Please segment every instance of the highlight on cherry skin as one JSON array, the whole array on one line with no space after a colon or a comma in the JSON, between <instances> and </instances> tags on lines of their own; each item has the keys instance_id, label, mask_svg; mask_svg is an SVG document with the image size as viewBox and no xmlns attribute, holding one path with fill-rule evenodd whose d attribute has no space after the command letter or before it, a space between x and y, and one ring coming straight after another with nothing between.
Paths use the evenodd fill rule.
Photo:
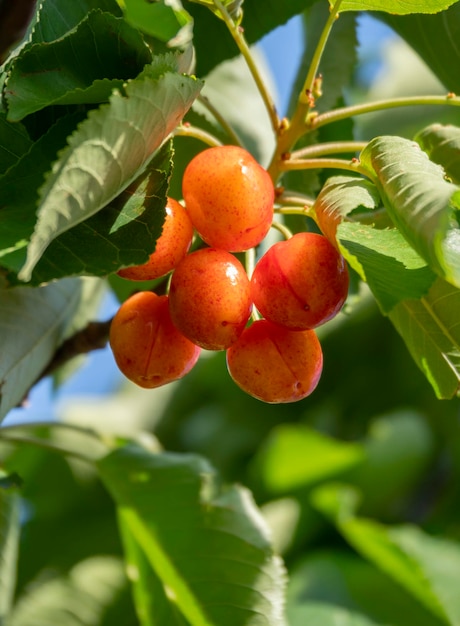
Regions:
<instances>
[{"instance_id":1,"label":"highlight on cherry skin","mask_svg":"<svg viewBox=\"0 0 460 626\"><path fill-rule=\"evenodd\" d=\"M264 239L272 224L275 192L273 183L268 173L249 152L239 146L225 145L205 149L194 157L186 167L182 181L182 191L185 205L194 226L200 236L209 246L233 252L241 252L256 246Z\"/></svg>"},{"instance_id":2,"label":"highlight on cherry skin","mask_svg":"<svg viewBox=\"0 0 460 626\"><path fill-rule=\"evenodd\" d=\"M144 388L154 388L179 379L189 372L196 363L201 352L200 348L184 336L172 323L169 311L168 296L159 296L149 291L143 291L135 294L122 303L113 319L110 330L109 341L116 363L123 374L131 381Z\"/></svg>"},{"instance_id":3,"label":"highlight on cherry skin","mask_svg":"<svg viewBox=\"0 0 460 626\"><path fill-rule=\"evenodd\" d=\"M263 317L269 320L292 330L303 330L315 328L333 318L342 307L347 297L349 282L349 275L345 260L327 238L319 234L308 232L301 232L287 240L278 242L271 246L256 264L251 281L251 296L255 306Z\"/></svg>"},{"instance_id":4,"label":"highlight on cherry skin","mask_svg":"<svg viewBox=\"0 0 460 626\"><path fill-rule=\"evenodd\" d=\"M256 398L267 403L288 403L298 401L310 395L317 386L322 372L323 360L321 345L314 330L292 331L263 319L259 319L244 330L237 342L228 349L226 355L228 371L233 380L243 391Z\"/></svg>"},{"instance_id":5,"label":"highlight on cherry skin","mask_svg":"<svg viewBox=\"0 0 460 626\"><path fill-rule=\"evenodd\" d=\"M145 264L127 267L118 271L118 275L129 280L140 281L152 280L165 275L175 268L186 254L190 248L194 232L193 226L186 210L178 201L168 197L165 209L166 215L162 232L156 243L155 249Z\"/></svg>"},{"instance_id":6,"label":"highlight on cherry skin","mask_svg":"<svg viewBox=\"0 0 460 626\"><path fill-rule=\"evenodd\" d=\"M208 350L224 350L235 342L243 330L252 312L252 304L250 296L250 283L245 268L233 254L223 250L212 248L202 248L186 255L173 273L170 285L169 302L172 321L183 334L196 344Z\"/></svg>"}]
</instances>

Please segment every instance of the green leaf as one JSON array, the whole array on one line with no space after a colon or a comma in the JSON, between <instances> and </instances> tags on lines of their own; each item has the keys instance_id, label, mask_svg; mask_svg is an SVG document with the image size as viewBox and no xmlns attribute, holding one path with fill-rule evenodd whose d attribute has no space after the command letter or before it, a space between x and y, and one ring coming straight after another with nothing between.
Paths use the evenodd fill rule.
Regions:
<instances>
[{"instance_id":1,"label":"green leaf","mask_svg":"<svg viewBox=\"0 0 460 626\"><path fill-rule=\"evenodd\" d=\"M31 584L18 599L8 621L8 626L28 626L32 624L52 626L101 626L106 613L126 584L122 561L118 557L100 555L88 558L78 563L66 574L57 575Z\"/></svg>"},{"instance_id":2,"label":"green leaf","mask_svg":"<svg viewBox=\"0 0 460 626\"><path fill-rule=\"evenodd\" d=\"M21 53L12 64L5 86L5 97L8 108L8 120L18 121L30 114L52 104L100 103L107 101L114 88L121 88L125 80L135 77L152 58L151 54L139 32L130 26L124 20L98 10L88 14L76 28L55 42L36 44Z\"/></svg>"},{"instance_id":3,"label":"green leaf","mask_svg":"<svg viewBox=\"0 0 460 626\"><path fill-rule=\"evenodd\" d=\"M38 197L38 190L43 183L45 175L50 169L58 151L65 146L67 136L74 131L76 126L84 117L84 113L78 112L61 118L41 137L30 148L0 179L0 265L17 271L23 263L23 250L33 231L36 218L35 214Z\"/></svg>"},{"instance_id":4,"label":"green leaf","mask_svg":"<svg viewBox=\"0 0 460 626\"><path fill-rule=\"evenodd\" d=\"M400 15L404 15L418 13L424 13L433 14L445 10L458 0L343 0L340 4L340 11L382 11L393 14ZM331 7L337 4L337 0L328 0Z\"/></svg>"},{"instance_id":5,"label":"green leaf","mask_svg":"<svg viewBox=\"0 0 460 626\"><path fill-rule=\"evenodd\" d=\"M343 488L339 486L327 486L316 488L312 495L313 504L327 515L332 517L341 533L354 549L365 558L374 563L413 595L436 616L445 619L445 614L438 599L431 589L417 563L392 541L391 529L377 522L362 518L358 518L349 513L343 514L344 509L341 501L344 495Z\"/></svg>"},{"instance_id":6,"label":"green leaf","mask_svg":"<svg viewBox=\"0 0 460 626\"><path fill-rule=\"evenodd\" d=\"M446 180L444 170L437 164L430 161L427 155L416 143L400 137L389 136L372 139L361 154L361 162L375 180L389 215L407 240L437 274L454 285L460 286L460 230L459 226L460 214L460 189Z\"/></svg>"},{"instance_id":7,"label":"green leaf","mask_svg":"<svg viewBox=\"0 0 460 626\"><path fill-rule=\"evenodd\" d=\"M22 155L28 151L32 144L27 132L21 124L13 124L7 121L5 112L0 110L0 175L5 173L11 166L15 165Z\"/></svg>"},{"instance_id":8,"label":"green leaf","mask_svg":"<svg viewBox=\"0 0 460 626\"><path fill-rule=\"evenodd\" d=\"M170 603L178 609L192 626L234 626L261 623L269 625L282 625L284 571L269 542L265 525L247 490L235 487L219 490L214 469L202 458L192 455L183 455L172 453L154 454L136 446L128 446L112 453L100 461L98 465L101 477L116 502L125 525L148 559L156 574L161 580Z\"/></svg>"},{"instance_id":9,"label":"green leaf","mask_svg":"<svg viewBox=\"0 0 460 626\"><path fill-rule=\"evenodd\" d=\"M232 18L235 21L239 21L242 16L242 12L241 7L244 0L221 0L224 8ZM222 19L221 13L214 0L190 0L193 2L205 6L211 10L214 14Z\"/></svg>"},{"instance_id":10,"label":"green leaf","mask_svg":"<svg viewBox=\"0 0 460 626\"><path fill-rule=\"evenodd\" d=\"M79 307L84 285L88 280L66 279L46 286L34 289L27 288L1 289L0 308L0 339L3 355L0 365L0 421L14 407L21 403L28 391L48 364L55 351L62 341Z\"/></svg>"},{"instance_id":11,"label":"green leaf","mask_svg":"<svg viewBox=\"0 0 460 626\"><path fill-rule=\"evenodd\" d=\"M459 34L460 14L460 3L457 1L444 12L428 15L419 14L415 15L398 16L383 12L375 13L375 17L385 22L410 45L433 72L436 77L445 85L446 89L455 92L460 92L460 76L457 68L460 63L460 51L457 43Z\"/></svg>"},{"instance_id":12,"label":"green leaf","mask_svg":"<svg viewBox=\"0 0 460 626\"><path fill-rule=\"evenodd\" d=\"M446 539L431 537L418 528L409 525L388 527L373 520L340 514L340 487L319 487L313 495L313 502L323 511L323 501L328 500L327 515L332 514L340 531L348 542L361 554L379 567L408 591L436 616L453 625L460 624L460 603L457 592L458 573L460 569L460 544ZM335 492L338 497L335 511L329 507Z\"/></svg>"},{"instance_id":13,"label":"green leaf","mask_svg":"<svg viewBox=\"0 0 460 626\"><path fill-rule=\"evenodd\" d=\"M198 94L201 87L200 81L170 71L179 62L174 55L168 55L136 79L126 83L126 95L114 92L109 103L92 112L69 139L67 148L63 150L40 192L37 223L29 245L26 262L19 275L21 280L29 280L38 261L49 244L61 234L95 214L124 190L145 168L155 152L180 121Z\"/></svg>"},{"instance_id":14,"label":"green leaf","mask_svg":"<svg viewBox=\"0 0 460 626\"><path fill-rule=\"evenodd\" d=\"M40 259L31 277L31 285L37 285L55 279L75 275L105 276L129 265L145 263L155 247L155 243L161 233L164 218L169 178L172 166L170 145L166 144L154 157L143 174L114 200L93 216L53 240Z\"/></svg>"},{"instance_id":15,"label":"green leaf","mask_svg":"<svg viewBox=\"0 0 460 626\"><path fill-rule=\"evenodd\" d=\"M368 225L345 222L338 227L337 234L340 250L350 265L369 286L383 313L388 315L399 302L411 298L420 298L424 296L436 279L436 274L427 266L425 262L406 241L397 229L390 229L380 230Z\"/></svg>"},{"instance_id":16,"label":"green leaf","mask_svg":"<svg viewBox=\"0 0 460 626\"><path fill-rule=\"evenodd\" d=\"M364 459L364 448L359 444L339 441L318 432L304 425L286 425L279 426L272 431L268 439L262 447L257 462L260 475L266 488L273 492L281 492L303 487L341 473L361 463Z\"/></svg>"},{"instance_id":17,"label":"green leaf","mask_svg":"<svg viewBox=\"0 0 460 626\"><path fill-rule=\"evenodd\" d=\"M191 41L192 33L193 21L191 17L181 4L180 0L169 0L167 3L163 0L148 3L143 0L123 0L123 6L124 14L127 21L133 26L153 37L171 46L183 45Z\"/></svg>"},{"instance_id":18,"label":"green leaf","mask_svg":"<svg viewBox=\"0 0 460 626\"><path fill-rule=\"evenodd\" d=\"M460 328L458 324L458 312L460 305L460 290L438 278L426 295L420 299L402 301L390 312L389 317L393 324L404 340L414 360L430 382L438 398L444 399L451 398L460 392Z\"/></svg>"},{"instance_id":19,"label":"green leaf","mask_svg":"<svg viewBox=\"0 0 460 626\"><path fill-rule=\"evenodd\" d=\"M340 607L319 602L307 602L291 607L288 613L290 626L304 626L308 624L313 624L319 626L377 626L376 622L370 620L366 617L357 613L349 611Z\"/></svg>"},{"instance_id":20,"label":"green leaf","mask_svg":"<svg viewBox=\"0 0 460 626\"><path fill-rule=\"evenodd\" d=\"M16 575L20 529L20 521L19 517L20 509L20 504L18 495L14 489L8 488L0 485L0 623L2 624L9 614L12 606L16 580ZM1 476L3 479L8 477Z\"/></svg>"},{"instance_id":21,"label":"green leaf","mask_svg":"<svg viewBox=\"0 0 460 626\"><path fill-rule=\"evenodd\" d=\"M448 177L456 184L460 184L460 128L452 125L433 124L418 133L414 139L418 142L421 147L428 155L430 160L441 165L444 169Z\"/></svg>"}]
</instances>

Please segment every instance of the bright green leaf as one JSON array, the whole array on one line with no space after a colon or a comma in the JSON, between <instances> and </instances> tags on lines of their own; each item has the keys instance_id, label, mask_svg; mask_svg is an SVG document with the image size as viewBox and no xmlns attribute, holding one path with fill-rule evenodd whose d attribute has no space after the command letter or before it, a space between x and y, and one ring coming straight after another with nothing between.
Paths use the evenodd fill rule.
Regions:
<instances>
[{"instance_id":1,"label":"bright green leaf","mask_svg":"<svg viewBox=\"0 0 460 626\"><path fill-rule=\"evenodd\" d=\"M47 365L66 333L80 304L84 284L95 279L66 279L49 285L35 289L24 287L9 289L1 288L0 309L0 340L3 355L0 365L1 392L0 397L0 421L10 409L20 404L26 394Z\"/></svg>"},{"instance_id":2,"label":"bright green leaf","mask_svg":"<svg viewBox=\"0 0 460 626\"><path fill-rule=\"evenodd\" d=\"M242 15L241 7L244 0L221 0L222 5L235 22L237 22L241 19ZM193 2L205 6L211 10L218 17L222 18L221 13L214 0L190 0Z\"/></svg>"},{"instance_id":3,"label":"bright green leaf","mask_svg":"<svg viewBox=\"0 0 460 626\"><path fill-rule=\"evenodd\" d=\"M289 609L289 622L290 626L303 626L310 624L320 626L377 626L376 622L370 620L363 615L349 611L340 607L319 602L305 602L305 603L297 605Z\"/></svg>"},{"instance_id":4,"label":"bright green leaf","mask_svg":"<svg viewBox=\"0 0 460 626\"><path fill-rule=\"evenodd\" d=\"M405 238L424 259L437 274L454 285L460 286L460 189L446 180L444 170L437 164L429 160L428 156L415 142L396 136L383 136L371 140L361 154L361 163L374 176L388 213Z\"/></svg>"},{"instance_id":5,"label":"bright green leaf","mask_svg":"<svg viewBox=\"0 0 460 626\"><path fill-rule=\"evenodd\" d=\"M107 101L114 88L121 88L125 80L135 77L152 58L151 54L138 31L131 27L123 20L97 10L88 14L77 27L65 36L54 42L33 45L21 53L12 64L5 86L9 121L18 121L33 112L54 104L100 103Z\"/></svg>"},{"instance_id":6,"label":"bright green leaf","mask_svg":"<svg viewBox=\"0 0 460 626\"><path fill-rule=\"evenodd\" d=\"M456 184L460 184L460 128L452 125L433 124L418 133L415 138L421 147L428 155L431 160L441 165L444 169L447 175Z\"/></svg>"},{"instance_id":7,"label":"bright green leaf","mask_svg":"<svg viewBox=\"0 0 460 626\"><path fill-rule=\"evenodd\" d=\"M192 31L193 21L191 17L183 7L180 0L168 0L168 2L159 0L149 3L144 0L123 0L122 4L126 20L132 25L151 36L171 46L184 45L190 42L192 35Z\"/></svg>"},{"instance_id":8,"label":"bright green leaf","mask_svg":"<svg viewBox=\"0 0 460 626\"><path fill-rule=\"evenodd\" d=\"M460 326L458 322L458 313L460 305L460 290L447 283L441 279L437 279L425 297L415 300L405 300L401 302L390 312L389 316L393 324L404 340L414 360L430 382L438 398L446 399L451 398L460 391Z\"/></svg>"},{"instance_id":9,"label":"bright green leaf","mask_svg":"<svg viewBox=\"0 0 460 626\"><path fill-rule=\"evenodd\" d=\"M29 280L33 270L48 245L61 234L93 215L123 191L140 173L146 166L158 148L178 124L198 94L202 84L193 78L166 71L165 67L177 64L176 58L172 55L158 61L158 66L150 71L155 74L160 69L163 76L151 78L146 70L139 78L126 83L126 95L114 92L109 103L92 112L69 139L67 148L63 150L41 190L37 222L28 249L27 260L19 275L21 280Z\"/></svg>"},{"instance_id":10,"label":"bright green leaf","mask_svg":"<svg viewBox=\"0 0 460 626\"><path fill-rule=\"evenodd\" d=\"M214 469L202 458L192 455L182 455L173 453L153 454L135 445L116 450L99 462L100 475L116 502L125 525L148 559L156 574L161 580L170 601L184 616L192 626L234 626L260 623L280 626L285 623L282 614L283 608L284 571L278 558L274 556L263 520L247 490L240 488L219 489Z\"/></svg>"},{"instance_id":11,"label":"bright green leaf","mask_svg":"<svg viewBox=\"0 0 460 626\"><path fill-rule=\"evenodd\" d=\"M343 0L340 4L340 11L382 11L393 14L400 15L404 15L418 13L436 13L445 10L458 0ZM337 4L337 0L329 0L331 8Z\"/></svg>"},{"instance_id":12,"label":"bright green leaf","mask_svg":"<svg viewBox=\"0 0 460 626\"><path fill-rule=\"evenodd\" d=\"M364 461L364 450L361 445L347 442L341 442L302 425L285 425L279 426L272 431L268 439L262 447L258 461L259 472L266 488L274 492L287 491L308 485L341 473Z\"/></svg>"},{"instance_id":13,"label":"bright green leaf","mask_svg":"<svg viewBox=\"0 0 460 626\"><path fill-rule=\"evenodd\" d=\"M20 504L18 495L15 490L4 485L0 485L0 621L1 625L8 616L13 602L15 588L20 528L19 510ZM9 478L0 473L2 479Z\"/></svg>"},{"instance_id":14,"label":"bright green leaf","mask_svg":"<svg viewBox=\"0 0 460 626\"><path fill-rule=\"evenodd\" d=\"M410 298L419 298L425 295L437 277L421 258L396 229L379 230L367 225L345 222L338 227L337 235L341 251L353 269L367 282L383 313L387 314L401 301Z\"/></svg>"}]
</instances>

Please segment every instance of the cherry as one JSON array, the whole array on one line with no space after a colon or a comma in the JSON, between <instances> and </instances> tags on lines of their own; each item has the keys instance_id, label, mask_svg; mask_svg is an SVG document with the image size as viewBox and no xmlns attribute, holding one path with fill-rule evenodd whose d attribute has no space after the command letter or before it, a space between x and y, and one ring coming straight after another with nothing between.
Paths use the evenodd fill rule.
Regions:
<instances>
[{"instance_id":1,"label":"cherry","mask_svg":"<svg viewBox=\"0 0 460 626\"><path fill-rule=\"evenodd\" d=\"M326 237L315 233L302 232L285 241L274 243L259 260L254 270L251 282L251 292L253 301L262 316L273 322L294 330L302 330L314 328L333 318L343 306L347 296L349 278L346 262Z\"/></svg>"},{"instance_id":2,"label":"cherry","mask_svg":"<svg viewBox=\"0 0 460 626\"><path fill-rule=\"evenodd\" d=\"M158 296L152 292L144 291L131 296L120 306L111 324L109 341L116 363L123 374L134 383L145 388L154 388L181 378L190 371L197 362L201 349L181 334L171 322L168 301L168 296Z\"/></svg>"},{"instance_id":3,"label":"cherry","mask_svg":"<svg viewBox=\"0 0 460 626\"><path fill-rule=\"evenodd\" d=\"M172 321L183 334L196 344L208 350L222 350L234 343L244 328L251 314L250 283L244 267L235 256L226 251L213 248L204 248L189 254L182 260L173 273L169 293L169 300Z\"/></svg>"},{"instance_id":4,"label":"cherry","mask_svg":"<svg viewBox=\"0 0 460 626\"><path fill-rule=\"evenodd\" d=\"M270 229L273 217L274 186L268 172L244 149L233 145L226 145L203 150L190 161L184 172L182 183L182 191L186 207L195 228L202 239L210 246L233 252L243 251L258 245Z\"/></svg>"},{"instance_id":5,"label":"cherry","mask_svg":"<svg viewBox=\"0 0 460 626\"><path fill-rule=\"evenodd\" d=\"M155 249L147 263L140 265L124 268L118 271L118 275L124 278L137 281L152 280L163 276L176 267L188 251L192 242L193 232L193 226L187 212L181 204L169 197L165 208L166 214L162 232L156 243Z\"/></svg>"},{"instance_id":6,"label":"cherry","mask_svg":"<svg viewBox=\"0 0 460 626\"><path fill-rule=\"evenodd\" d=\"M314 330L292 331L261 318L245 329L239 338L227 351L227 367L232 378L238 386L251 396L268 403L286 403L300 400L308 396L316 387L321 376L323 360L320 343Z\"/></svg>"}]
</instances>

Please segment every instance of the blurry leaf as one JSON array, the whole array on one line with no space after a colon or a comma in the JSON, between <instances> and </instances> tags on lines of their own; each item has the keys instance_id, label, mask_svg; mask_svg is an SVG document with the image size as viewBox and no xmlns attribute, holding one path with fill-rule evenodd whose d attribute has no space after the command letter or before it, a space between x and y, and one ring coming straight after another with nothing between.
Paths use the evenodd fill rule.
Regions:
<instances>
[{"instance_id":1,"label":"blurry leaf","mask_svg":"<svg viewBox=\"0 0 460 626\"><path fill-rule=\"evenodd\" d=\"M170 145L166 144L154 157L143 174L115 199L93 216L57 237L45 251L32 274L31 285L38 284L66 276L81 275L106 276L124 266L145 263L155 247L155 243L161 232L165 214L166 197L170 172L172 166Z\"/></svg>"},{"instance_id":2,"label":"blurry leaf","mask_svg":"<svg viewBox=\"0 0 460 626\"><path fill-rule=\"evenodd\" d=\"M179 61L173 54L162 59L158 59L137 78L126 84L126 95L114 92L109 103L92 112L69 139L68 147L62 151L44 185L41 189L37 223L28 248L27 260L20 274L21 280L29 280L35 266L46 248L57 236L93 215L120 193L137 177L150 160L154 153L180 121L200 91L201 83L193 78L174 73Z\"/></svg>"},{"instance_id":3,"label":"blurry leaf","mask_svg":"<svg viewBox=\"0 0 460 626\"><path fill-rule=\"evenodd\" d=\"M398 230L393 228L382 230L361 224L347 222L339 225L337 233L340 250L350 265L369 286L381 309L384 314L389 314L398 303L410 298L420 298L424 296L436 279L434 272L427 266L425 262L406 241Z\"/></svg>"},{"instance_id":4,"label":"blurry leaf","mask_svg":"<svg viewBox=\"0 0 460 626\"><path fill-rule=\"evenodd\" d=\"M108 556L94 556L79 563L72 568L68 575L56 576L49 580L35 581L17 600L8 622L8 626L30 626L31 624L49 626L101 626L106 612L115 601L127 583L122 563L119 558Z\"/></svg>"},{"instance_id":5,"label":"blurry leaf","mask_svg":"<svg viewBox=\"0 0 460 626\"><path fill-rule=\"evenodd\" d=\"M384 11L392 14L401 15L419 13L436 13L446 9L458 0L343 0L340 5L340 11ZM337 3L337 0L329 0L331 7Z\"/></svg>"},{"instance_id":6,"label":"blurry leaf","mask_svg":"<svg viewBox=\"0 0 460 626\"><path fill-rule=\"evenodd\" d=\"M23 154L27 152L32 144L24 127L20 124L14 124L7 122L5 111L0 111L0 175L4 173L7 169L15 164Z\"/></svg>"},{"instance_id":7,"label":"blurry leaf","mask_svg":"<svg viewBox=\"0 0 460 626\"><path fill-rule=\"evenodd\" d=\"M460 305L460 290L438 278L426 295L420 299L403 300L389 313L389 317L393 324L404 340L408 349L418 366L426 376L433 388L437 397L442 399L451 398L460 391L460 327L458 323L458 313Z\"/></svg>"},{"instance_id":8,"label":"blurry leaf","mask_svg":"<svg viewBox=\"0 0 460 626\"><path fill-rule=\"evenodd\" d=\"M84 282L77 279L65 279L65 280L34 289L23 287L1 290L0 309L0 338L3 356L0 366L0 421L9 410L20 403L29 389L33 385L52 357L55 351L62 341L70 323L79 307Z\"/></svg>"},{"instance_id":9,"label":"blurry leaf","mask_svg":"<svg viewBox=\"0 0 460 626\"><path fill-rule=\"evenodd\" d=\"M11 609L15 589L18 549L20 530L19 508L20 504L18 495L14 489L9 488L2 484L0 487L0 624L2 624L9 614ZM4 478L8 478L0 474Z\"/></svg>"},{"instance_id":10,"label":"blurry leaf","mask_svg":"<svg viewBox=\"0 0 460 626\"><path fill-rule=\"evenodd\" d=\"M161 580L169 600L193 626L226 625L236 626L246 624L255 614L267 625L282 625L284 573L281 563L274 555L266 534L266 527L247 490L235 487L223 490L218 489L215 472L205 460L196 456L170 453L152 454L135 445L117 450L100 461L98 465L102 479L117 503L124 524L147 557L156 574Z\"/></svg>"},{"instance_id":11,"label":"blurry leaf","mask_svg":"<svg viewBox=\"0 0 460 626\"><path fill-rule=\"evenodd\" d=\"M364 619L364 615L374 623L396 626L406 626L413 624L419 626L440 626L446 622L435 617L405 590L373 564L366 561L354 552L336 548L335 550L313 550L306 556L300 558L291 570L290 583L288 588L287 611L291 626L297 626L295 619L300 618L308 608L320 605L342 610L343 618L352 617L347 615L348 611L354 616ZM307 626L310 621L299 622L299 626ZM323 623L311 620L314 625Z\"/></svg>"},{"instance_id":12,"label":"blurry leaf","mask_svg":"<svg viewBox=\"0 0 460 626\"><path fill-rule=\"evenodd\" d=\"M191 17L183 7L180 0L158 0L149 3L144 0L123 0L122 4L126 20L133 26L153 37L169 45L183 45L191 41L193 21Z\"/></svg>"},{"instance_id":13,"label":"blurry leaf","mask_svg":"<svg viewBox=\"0 0 460 626\"><path fill-rule=\"evenodd\" d=\"M225 24L209 11L207 7L199 5L193 2L187 2L187 9L194 18L194 44L196 51L197 75L202 77L224 60L234 57L239 53L238 49ZM243 7L243 18L242 23L247 41L251 44L259 40L270 31L283 24L295 15L301 13L318 0L292 0L280 2L279 0L266 0L262 3L258 0L245 0ZM211 49L213 54L208 54Z\"/></svg>"},{"instance_id":14,"label":"blurry leaf","mask_svg":"<svg viewBox=\"0 0 460 626\"><path fill-rule=\"evenodd\" d=\"M327 515L332 517L343 536L360 554L375 564L406 589L435 615L450 624L460 624L460 602L456 593L460 566L460 545L441 539L436 539L411 526L387 527L375 521L356 517L351 513L344 514L342 501L344 493L340 487L323 486L316 489L312 496L313 503ZM436 565L430 567L429 561L433 559L435 554Z\"/></svg>"},{"instance_id":15,"label":"blurry leaf","mask_svg":"<svg viewBox=\"0 0 460 626\"><path fill-rule=\"evenodd\" d=\"M428 155L430 160L441 165L444 169L447 175L456 184L460 184L460 128L452 125L433 124L418 133L414 139L418 142L421 147Z\"/></svg>"},{"instance_id":16,"label":"blurry leaf","mask_svg":"<svg viewBox=\"0 0 460 626\"><path fill-rule=\"evenodd\" d=\"M339 441L318 432L306 426L285 424L275 428L259 452L259 457L256 463L260 467L259 472L266 488L273 492L279 492L288 491L311 484L338 474L364 461L364 450L360 444Z\"/></svg>"},{"instance_id":17,"label":"blurry leaf","mask_svg":"<svg viewBox=\"0 0 460 626\"><path fill-rule=\"evenodd\" d=\"M244 0L222 0L222 4L234 21L238 21L241 16L241 6ZM213 0L190 0L193 2L205 6L210 9L213 13L219 17L222 17L220 11Z\"/></svg>"},{"instance_id":18,"label":"blurry leaf","mask_svg":"<svg viewBox=\"0 0 460 626\"><path fill-rule=\"evenodd\" d=\"M13 121L20 120L33 112L54 104L102 103L108 100L110 95L115 88L121 88L125 80L135 77L152 58L151 54L139 32L130 26L123 20L98 10L91 12L73 31L54 42L34 45L21 53L12 64L5 86L6 101L8 108L8 120Z\"/></svg>"},{"instance_id":19,"label":"blurry leaf","mask_svg":"<svg viewBox=\"0 0 460 626\"><path fill-rule=\"evenodd\" d=\"M371 621L366 617L357 613L351 612L339 607L318 602L305 602L305 603L297 605L289 609L288 613L290 626L305 626L308 624L313 624L319 626L377 626L376 622Z\"/></svg>"},{"instance_id":20,"label":"blurry leaf","mask_svg":"<svg viewBox=\"0 0 460 626\"><path fill-rule=\"evenodd\" d=\"M460 31L460 2L445 2L445 5L452 5L445 11L429 15L418 14L414 15L391 15L391 13L375 13L375 17L385 22L412 47L444 85L447 90L460 92L460 78L457 68L460 62L460 51L457 44Z\"/></svg>"},{"instance_id":21,"label":"blurry leaf","mask_svg":"<svg viewBox=\"0 0 460 626\"><path fill-rule=\"evenodd\" d=\"M443 169L428 159L427 154L414 142L395 136L374 138L361 153L361 164L370 171L372 177L377 177L376 182L388 213L405 238L436 272L443 278L454 285L460 286L460 256L458 252L460 245L460 189L455 185L446 181Z\"/></svg>"}]
</instances>

